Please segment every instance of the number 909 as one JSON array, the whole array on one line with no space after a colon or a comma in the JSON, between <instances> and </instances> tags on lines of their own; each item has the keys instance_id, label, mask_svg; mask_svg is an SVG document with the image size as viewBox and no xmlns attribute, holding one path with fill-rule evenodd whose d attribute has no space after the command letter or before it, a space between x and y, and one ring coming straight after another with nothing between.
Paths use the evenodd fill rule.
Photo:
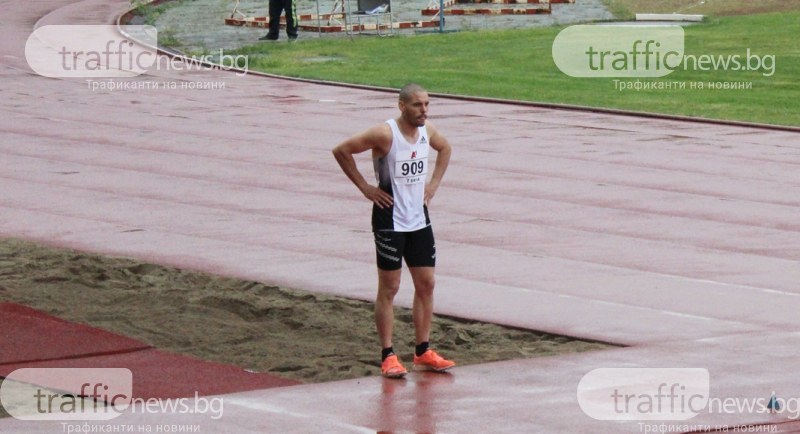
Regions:
<instances>
[{"instance_id":1,"label":"number 909","mask_svg":"<svg viewBox=\"0 0 800 434\"><path fill-rule=\"evenodd\" d=\"M416 162L406 162L402 163L401 167L402 175L405 176L413 175L422 174L424 169L424 162L425 161L421 160Z\"/></svg>"}]
</instances>

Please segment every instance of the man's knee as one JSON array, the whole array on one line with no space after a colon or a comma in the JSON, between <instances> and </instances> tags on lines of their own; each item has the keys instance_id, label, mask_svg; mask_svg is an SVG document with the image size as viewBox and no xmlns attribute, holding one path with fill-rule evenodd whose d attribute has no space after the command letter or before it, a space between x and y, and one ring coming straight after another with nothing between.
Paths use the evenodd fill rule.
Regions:
<instances>
[{"instance_id":1,"label":"man's knee","mask_svg":"<svg viewBox=\"0 0 800 434\"><path fill-rule=\"evenodd\" d=\"M435 285L435 276L432 267L424 267L426 268L412 269L412 273L415 289L415 294L418 296L425 297L432 296Z\"/></svg>"},{"instance_id":2,"label":"man's knee","mask_svg":"<svg viewBox=\"0 0 800 434\"><path fill-rule=\"evenodd\" d=\"M379 296L384 297L393 298L399 292L401 276L400 270L387 271L385 270L379 270L379 281L378 288Z\"/></svg>"}]
</instances>

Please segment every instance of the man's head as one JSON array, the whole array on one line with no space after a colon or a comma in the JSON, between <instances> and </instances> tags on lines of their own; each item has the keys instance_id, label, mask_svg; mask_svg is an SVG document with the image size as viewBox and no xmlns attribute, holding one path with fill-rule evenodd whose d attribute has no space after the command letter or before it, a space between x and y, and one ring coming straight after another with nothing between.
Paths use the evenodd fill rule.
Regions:
<instances>
[{"instance_id":1,"label":"man's head","mask_svg":"<svg viewBox=\"0 0 800 434\"><path fill-rule=\"evenodd\" d=\"M410 125L419 127L424 126L427 119L427 114L429 102L429 98L427 92L418 84L412 83L406 85L400 90L399 97L399 108L401 112L401 118Z\"/></svg>"}]
</instances>

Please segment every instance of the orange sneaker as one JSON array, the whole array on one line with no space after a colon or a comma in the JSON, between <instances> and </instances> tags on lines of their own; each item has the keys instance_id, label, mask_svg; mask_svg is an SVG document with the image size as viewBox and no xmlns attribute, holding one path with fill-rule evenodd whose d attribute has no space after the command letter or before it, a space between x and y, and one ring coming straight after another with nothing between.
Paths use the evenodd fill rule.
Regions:
<instances>
[{"instance_id":1,"label":"orange sneaker","mask_svg":"<svg viewBox=\"0 0 800 434\"><path fill-rule=\"evenodd\" d=\"M416 369L430 370L438 372L443 372L455 366L455 362L443 358L434 351L429 349L420 356L414 356L414 364Z\"/></svg>"},{"instance_id":2,"label":"orange sneaker","mask_svg":"<svg viewBox=\"0 0 800 434\"><path fill-rule=\"evenodd\" d=\"M403 367L396 355L390 354L382 363L381 369L383 377L392 378L402 378L407 374L407 370Z\"/></svg>"}]
</instances>

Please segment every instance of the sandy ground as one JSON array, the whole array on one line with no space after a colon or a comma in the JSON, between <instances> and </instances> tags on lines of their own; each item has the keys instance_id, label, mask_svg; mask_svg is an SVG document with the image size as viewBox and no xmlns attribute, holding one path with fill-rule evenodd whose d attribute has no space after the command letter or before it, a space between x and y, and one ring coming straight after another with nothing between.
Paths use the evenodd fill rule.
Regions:
<instances>
[{"instance_id":1,"label":"sandy ground","mask_svg":"<svg viewBox=\"0 0 800 434\"><path fill-rule=\"evenodd\" d=\"M36 308L68 320L88 324L141 340L158 348L274 374L306 382L330 381L379 374L380 347L374 329L372 303L271 286L264 283L240 280L143 263L123 258L114 258L46 247L19 240L0 240L0 301L12 301ZM606 345L580 341L571 338L505 328L496 325L436 317L431 340L436 349L463 365L500 360L543 356L600 349ZM394 347L409 365L414 344L410 310L397 308Z\"/></svg>"},{"instance_id":2,"label":"sandy ground","mask_svg":"<svg viewBox=\"0 0 800 434\"><path fill-rule=\"evenodd\" d=\"M187 52L237 48L246 45L260 43L257 39L266 33L265 29L228 26L224 24L224 19L231 16L235 2L228 0L181 0L157 18L155 25L159 31L159 39L163 40L167 37L181 41L181 50ZM602 0L576 0L576 4L554 4L550 15L508 15L446 16L446 30L468 31L543 26L602 20L609 20L614 17L603 4ZM420 14L420 10L428 6L429 0L392 1L397 20L418 21L432 19ZM246 16L267 16L267 0L241 0L238 9ZM298 12L302 14L317 14L317 2L312 0L297 0ZM332 38L346 36L340 33L331 33L320 35L315 32L300 31L300 40L319 37ZM334 2L330 0L320 0L320 12L324 14L332 11ZM414 35L414 29L401 32L405 35ZM281 31L281 40L286 41L285 32Z\"/></svg>"}]
</instances>

